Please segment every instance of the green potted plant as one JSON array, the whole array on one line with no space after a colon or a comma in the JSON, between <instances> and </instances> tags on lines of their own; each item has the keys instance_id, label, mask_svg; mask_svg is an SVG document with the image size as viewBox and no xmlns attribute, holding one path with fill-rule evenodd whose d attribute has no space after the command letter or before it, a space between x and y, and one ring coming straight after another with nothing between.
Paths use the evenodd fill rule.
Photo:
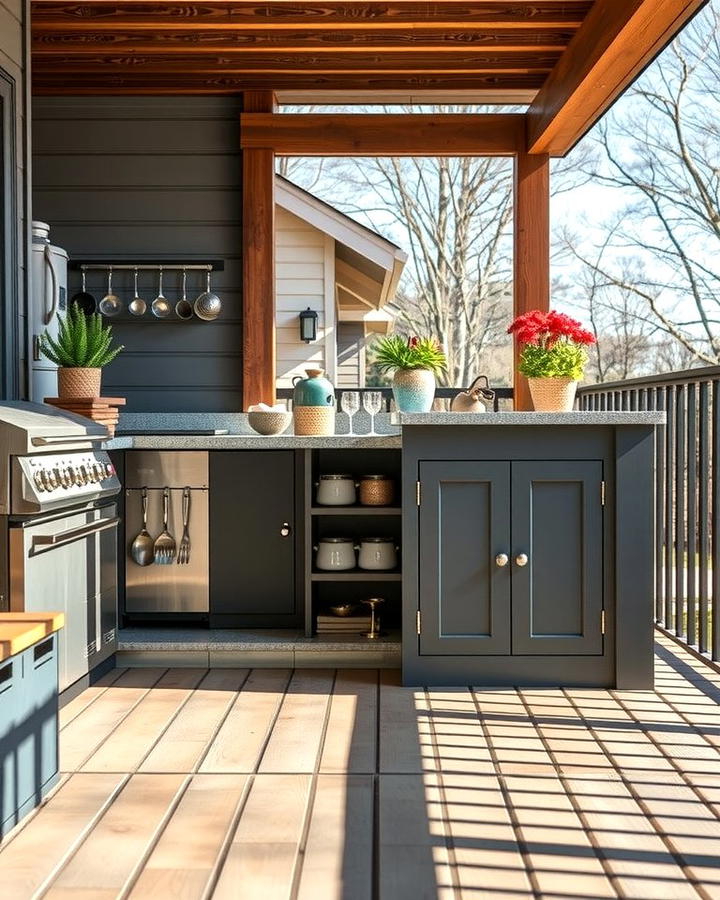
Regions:
<instances>
[{"instance_id":1,"label":"green potted plant","mask_svg":"<svg viewBox=\"0 0 720 900\"><path fill-rule=\"evenodd\" d=\"M436 374L446 368L446 356L438 342L432 338L411 337L406 339L398 335L381 337L374 347L376 365L381 372L393 372L392 388L397 409L402 412L426 412L431 409L434 397L436 384Z\"/></svg>"},{"instance_id":2,"label":"green potted plant","mask_svg":"<svg viewBox=\"0 0 720 900\"><path fill-rule=\"evenodd\" d=\"M122 350L124 346L112 346L112 328L108 325L104 327L101 314L96 313L87 315L73 304L65 317L59 316L59 328L57 338L53 338L46 330L40 337L40 349L43 355L58 366L58 397L66 399L100 397L102 368L112 362Z\"/></svg>"},{"instance_id":3,"label":"green potted plant","mask_svg":"<svg viewBox=\"0 0 720 900\"><path fill-rule=\"evenodd\" d=\"M519 361L519 372L527 377L535 411L554 412L572 411L574 405L577 383L583 376L588 357L586 347L596 342L594 335L583 327L580 322L562 313L551 311L532 310L515 319L508 330L522 346Z\"/></svg>"}]
</instances>

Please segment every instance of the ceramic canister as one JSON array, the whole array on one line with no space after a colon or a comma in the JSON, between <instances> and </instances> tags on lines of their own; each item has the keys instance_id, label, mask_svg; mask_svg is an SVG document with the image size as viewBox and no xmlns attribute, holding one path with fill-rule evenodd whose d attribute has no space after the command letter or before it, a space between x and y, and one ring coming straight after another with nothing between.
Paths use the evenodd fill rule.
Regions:
<instances>
[{"instance_id":1,"label":"ceramic canister","mask_svg":"<svg viewBox=\"0 0 720 900\"><path fill-rule=\"evenodd\" d=\"M307 377L295 376L293 380L293 407L333 407L335 403L335 391L331 382L323 376L323 370L318 368L307 368L306 373Z\"/></svg>"},{"instance_id":2,"label":"ceramic canister","mask_svg":"<svg viewBox=\"0 0 720 900\"><path fill-rule=\"evenodd\" d=\"M394 483L392 479L385 475L363 475L360 480L359 485L359 496L360 504L364 506L388 506L392 504L394 495Z\"/></svg>"},{"instance_id":3,"label":"ceramic canister","mask_svg":"<svg viewBox=\"0 0 720 900\"><path fill-rule=\"evenodd\" d=\"M347 474L329 475L321 475L318 482L316 500L319 505L349 506L356 503L356 485L353 477Z\"/></svg>"},{"instance_id":4,"label":"ceramic canister","mask_svg":"<svg viewBox=\"0 0 720 900\"><path fill-rule=\"evenodd\" d=\"M337 537L327 537L319 540L316 550L316 565L319 570L328 571L343 571L354 569L357 563L355 548L353 540L349 538Z\"/></svg>"},{"instance_id":5,"label":"ceramic canister","mask_svg":"<svg viewBox=\"0 0 720 900\"><path fill-rule=\"evenodd\" d=\"M385 571L395 569L397 565L397 550L393 538L372 537L361 539L358 560L358 567L367 570L380 570Z\"/></svg>"}]
</instances>

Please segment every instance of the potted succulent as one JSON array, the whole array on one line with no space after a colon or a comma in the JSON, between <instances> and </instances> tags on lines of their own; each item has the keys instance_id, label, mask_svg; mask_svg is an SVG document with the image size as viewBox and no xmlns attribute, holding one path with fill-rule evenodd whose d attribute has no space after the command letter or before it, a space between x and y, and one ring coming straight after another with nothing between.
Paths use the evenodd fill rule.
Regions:
<instances>
[{"instance_id":1,"label":"potted succulent","mask_svg":"<svg viewBox=\"0 0 720 900\"><path fill-rule=\"evenodd\" d=\"M439 343L431 338L411 337L406 339L398 335L390 335L380 339L375 346L375 361L381 372L393 372L393 393L397 409L402 412L426 412L431 409L434 397L436 384L436 373L446 368L446 357Z\"/></svg>"},{"instance_id":2,"label":"potted succulent","mask_svg":"<svg viewBox=\"0 0 720 900\"><path fill-rule=\"evenodd\" d=\"M551 311L532 310L515 319L508 330L522 346L519 361L519 372L527 377L535 411L556 412L571 411L574 405L577 383L583 376L588 357L586 346L596 343L594 335L583 327L580 322L562 313Z\"/></svg>"},{"instance_id":3,"label":"potted succulent","mask_svg":"<svg viewBox=\"0 0 720 900\"><path fill-rule=\"evenodd\" d=\"M111 362L122 350L123 346L112 347L112 330L110 326L104 326L101 315L97 313L87 315L73 303L64 319L59 315L59 328L57 338L53 338L46 330L40 337L40 350L49 360L58 366L58 397L66 399L100 397L102 368Z\"/></svg>"}]
</instances>

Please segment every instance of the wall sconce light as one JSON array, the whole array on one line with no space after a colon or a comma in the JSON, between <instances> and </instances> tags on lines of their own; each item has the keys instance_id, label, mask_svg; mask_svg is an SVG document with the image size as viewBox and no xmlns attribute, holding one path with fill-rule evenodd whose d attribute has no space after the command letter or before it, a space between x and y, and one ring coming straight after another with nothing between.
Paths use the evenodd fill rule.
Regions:
<instances>
[{"instance_id":1,"label":"wall sconce light","mask_svg":"<svg viewBox=\"0 0 720 900\"><path fill-rule=\"evenodd\" d=\"M299 314L300 324L300 338L307 343L315 340L317 336L317 325L318 313L309 307Z\"/></svg>"}]
</instances>

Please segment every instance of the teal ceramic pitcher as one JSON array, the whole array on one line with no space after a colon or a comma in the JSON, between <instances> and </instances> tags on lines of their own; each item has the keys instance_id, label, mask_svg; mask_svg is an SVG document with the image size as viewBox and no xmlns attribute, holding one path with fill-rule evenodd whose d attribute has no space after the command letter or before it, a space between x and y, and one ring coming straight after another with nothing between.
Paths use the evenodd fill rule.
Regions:
<instances>
[{"instance_id":1,"label":"teal ceramic pitcher","mask_svg":"<svg viewBox=\"0 0 720 900\"><path fill-rule=\"evenodd\" d=\"M297 375L293 380L294 389L293 394L293 406L333 407L335 403L335 391L331 382L323 376L323 369L309 368L306 371L307 378Z\"/></svg>"}]
</instances>

